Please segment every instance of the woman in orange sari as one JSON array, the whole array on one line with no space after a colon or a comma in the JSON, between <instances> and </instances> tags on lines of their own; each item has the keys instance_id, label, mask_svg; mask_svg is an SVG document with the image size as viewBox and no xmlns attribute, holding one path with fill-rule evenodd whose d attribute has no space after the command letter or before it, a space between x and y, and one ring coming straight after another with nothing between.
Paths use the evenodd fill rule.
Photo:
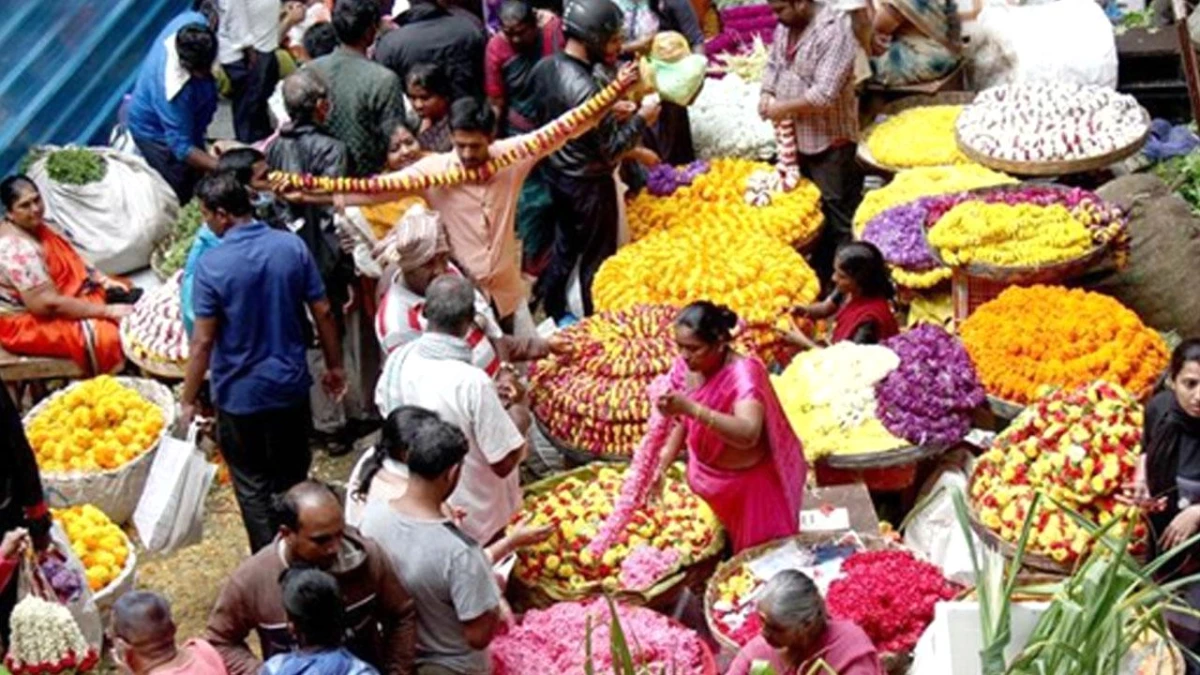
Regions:
<instances>
[{"instance_id":1,"label":"woman in orange sari","mask_svg":"<svg viewBox=\"0 0 1200 675\"><path fill-rule=\"evenodd\" d=\"M70 359L87 372L94 374L111 372L122 366L123 358L117 323L132 310L130 305L106 304L108 295L128 295L126 287L90 267L67 240L46 225L44 205L36 185L25 175L16 175L0 181L0 198L6 213L0 224L0 347L16 355Z\"/></svg>"}]
</instances>

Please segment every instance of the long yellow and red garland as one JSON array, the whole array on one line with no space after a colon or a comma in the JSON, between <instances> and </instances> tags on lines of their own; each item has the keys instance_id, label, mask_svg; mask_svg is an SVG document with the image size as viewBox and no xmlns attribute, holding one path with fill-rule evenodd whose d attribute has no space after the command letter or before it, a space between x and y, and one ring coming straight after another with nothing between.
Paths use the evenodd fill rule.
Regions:
<instances>
[{"instance_id":1,"label":"long yellow and red garland","mask_svg":"<svg viewBox=\"0 0 1200 675\"><path fill-rule=\"evenodd\" d=\"M452 187L463 183L484 181L519 160L541 152L571 134L581 125L607 109L632 85L616 80L581 105L532 133L530 139L500 156L494 157L478 169L454 168L442 173L419 176L374 176L362 178L317 176L276 171L270 174L270 181L278 190L299 190L310 192L376 194L397 192L412 193L435 187Z\"/></svg>"}]
</instances>

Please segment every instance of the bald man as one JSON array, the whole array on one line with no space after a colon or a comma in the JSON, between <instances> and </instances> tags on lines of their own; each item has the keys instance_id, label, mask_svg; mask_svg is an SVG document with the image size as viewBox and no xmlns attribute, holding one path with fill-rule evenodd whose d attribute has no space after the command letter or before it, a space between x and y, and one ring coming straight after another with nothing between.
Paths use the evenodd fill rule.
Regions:
<instances>
[{"instance_id":1,"label":"bald man","mask_svg":"<svg viewBox=\"0 0 1200 675\"><path fill-rule=\"evenodd\" d=\"M148 591L134 591L121 596L113 606L110 631L113 645L113 656L118 666L135 675L226 675L226 669L220 656L211 644L203 640L190 640L180 649L176 644L176 628L168 602L156 593Z\"/></svg>"},{"instance_id":2,"label":"bald man","mask_svg":"<svg viewBox=\"0 0 1200 675\"><path fill-rule=\"evenodd\" d=\"M230 675L257 675L262 664L247 645L250 632L257 632L263 658L297 649L293 636L289 633L279 580L285 569L296 567L319 568L336 578L346 610L347 639L345 646L357 657L376 667L383 675L407 675L413 672L415 647L415 612L411 598L378 545L344 524L342 505L329 487L316 481L305 481L290 489L277 503L281 527L275 541L238 566L223 588L208 621L207 636L222 657Z\"/></svg>"}]
</instances>

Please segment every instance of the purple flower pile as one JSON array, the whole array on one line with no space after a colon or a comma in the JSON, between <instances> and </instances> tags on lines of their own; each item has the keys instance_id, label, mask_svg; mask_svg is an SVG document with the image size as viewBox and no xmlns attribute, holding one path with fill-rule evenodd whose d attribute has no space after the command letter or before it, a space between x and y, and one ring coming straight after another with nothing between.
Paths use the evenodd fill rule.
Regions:
<instances>
[{"instance_id":1,"label":"purple flower pile","mask_svg":"<svg viewBox=\"0 0 1200 675\"><path fill-rule=\"evenodd\" d=\"M682 167L675 167L665 163L659 164L649 169L647 173L646 184L648 192L655 196L669 196L682 186L690 185L700 175L708 172L710 168L710 163L701 159Z\"/></svg>"},{"instance_id":2,"label":"purple flower pile","mask_svg":"<svg viewBox=\"0 0 1200 675\"><path fill-rule=\"evenodd\" d=\"M927 213L926 200L922 199L885 210L870 220L864 228L862 239L877 246L889 264L915 271L927 271L940 265L932 255L926 243L924 230Z\"/></svg>"},{"instance_id":3,"label":"purple flower pile","mask_svg":"<svg viewBox=\"0 0 1200 675\"><path fill-rule=\"evenodd\" d=\"M889 432L916 445L948 445L960 442L969 430L971 410L985 402L985 394L969 356L961 344L941 327L930 324L923 324L888 340L883 344L900 356L900 366L876 386L877 414Z\"/></svg>"}]
</instances>

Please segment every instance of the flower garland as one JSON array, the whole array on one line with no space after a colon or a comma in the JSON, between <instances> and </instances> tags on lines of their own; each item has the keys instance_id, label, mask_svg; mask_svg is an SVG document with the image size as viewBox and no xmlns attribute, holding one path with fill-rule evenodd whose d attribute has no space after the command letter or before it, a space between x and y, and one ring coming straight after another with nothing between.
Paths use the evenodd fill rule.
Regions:
<instances>
[{"instance_id":1,"label":"flower garland","mask_svg":"<svg viewBox=\"0 0 1200 675\"><path fill-rule=\"evenodd\" d=\"M673 548L662 549L647 545L643 545L636 548L621 564L618 578L622 588L629 589L646 589L665 578L669 573L677 568L681 557L679 552Z\"/></svg>"},{"instance_id":2,"label":"flower garland","mask_svg":"<svg viewBox=\"0 0 1200 675\"><path fill-rule=\"evenodd\" d=\"M453 168L443 173L420 176L375 176L363 178L314 176L310 174L271 172L270 180L277 190L302 190L306 192L350 193L373 194L400 192L407 193L418 192L432 188L448 188L463 184L487 181L498 172L525 158L538 154L573 133L578 127L606 110L632 85L615 80L581 105L532 133L529 139L498 157L494 157L478 169Z\"/></svg>"},{"instance_id":3,"label":"flower garland","mask_svg":"<svg viewBox=\"0 0 1200 675\"><path fill-rule=\"evenodd\" d=\"M915 558L910 552L901 550L876 550L856 553L845 560L841 568L844 576L832 582L826 597L826 604L831 617L855 622L866 632L879 652L906 653L913 649L921 635L934 618L934 606L940 601L953 599L958 588L946 580L938 567Z\"/></svg>"},{"instance_id":4,"label":"flower garland","mask_svg":"<svg viewBox=\"0 0 1200 675\"><path fill-rule=\"evenodd\" d=\"M909 331L885 341L884 345L896 353L901 361L898 368L887 375L875 388L879 417L888 431L916 445L936 444L949 445L961 441L970 428L971 411L985 401L985 395L969 357L960 343L941 327L930 324L921 324Z\"/></svg>"},{"instance_id":5,"label":"flower garland","mask_svg":"<svg viewBox=\"0 0 1200 675\"><path fill-rule=\"evenodd\" d=\"M911 202L922 197L955 193L981 188L1016 183L1016 179L976 164L965 164L952 166L914 168L898 172L891 182L881 188L867 192L854 215L853 224L856 235L861 235L862 229L869 221L884 210Z\"/></svg>"},{"instance_id":6,"label":"flower garland","mask_svg":"<svg viewBox=\"0 0 1200 675\"><path fill-rule=\"evenodd\" d=\"M904 168L966 164L970 160L959 150L955 134L955 122L965 106L957 105L933 105L912 108L899 112L876 125L866 140L867 148L875 161L885 167Z\"/></svg>"},{"instance_id":7,"label":"flower garland","mask_svg":"<svg viewBox=\"0 0 1200 675\"><path fill-rule=\"evenodd\" d=\"M649 194L658 197L670 196L681 187L691 185L697 177L710 171L710 163L704 160L697 160L682 167L677 167L663 163L650 168L647 172L646 179L646 189Z\"/></svg>"},{"instance_id":8,"label":"flower garland","mask_svg":"<svg viewBox=\"0 0 1200 675\"><path fill-rule=\"evenodd\" d=\"M1100 380L1077 387L1057 390L1031 404L976 462L969 495L982 523L1008 542L1017 542L1035 493L1042 492L1100 526L1136 513L1115 499L1124 484L1133 481L1141 451L1143 412L1141 404L1123 388ZM1079 526L1073 518L1048 499L1042 499L1027 546L1030 552L1049 556L1061 563L1068 563L1085 553L1092 539L1087 530ZM1131 553L1138 554L1146 549L1144 524L1136 520ZM1112 535L1119 537L1127 524L1117 524Z\"/></svg>"},{"instance_id":9,"label":"flower garland","mask_svg":"<svg viewBox=\"0 0 1200 675\"><path fill-rule=\"evenodd\" d=\"M63 605L48 601L31 594L22 599L13 610L11 617L11 643L4 664L13 675L54 675L71 672L85 672L93 669L99 661L99 655L95 649L88 645L69 609Z\"/></svg>"},{"instance_id":10,"label":"flower garland","mask_svg":"<svg viewBox=\"0 0 1200 675\"><path fill-rule=\"evenodd\" d=\"M634 454L632 461L624 477L620 492L612 511L600 525L597 535L584 550L593 556L599 557L609 550L633 519L634 513L645 505L651 488L655 483L662 450L672 427L671 419L659 413L655 402L672 389L669 377L664 375L652 382L647 389L651 407L646 433Z\"/></svg>"},{"instance_id":11,"label":"flower garland","mask_svg":"<svg viewBox=\"0 0 1200 675\"><path fill-rule=\"evenodd\" d=\"M1004 267L1035 267L1074 260L1086 255L1092 248L1092 239L1086 227L1062 205L1042 206L1031 204L1016 205L968 201L954 207L936 222L928 232L928 240L948 266L960 266L975 262Z\"/></svg>"},{"instance_id":12,"label":"flower garland","mask_svg":"<svg viewBox=\"0 0 1200 675\"><path fill-rule=\"evenodd\" d=\"M1139 393L1148 391L1167 364L1169 356L1166 344L1158 333L1144 325L1136 314L1111 297L1077 289L1039 285L1030 287L1009 287L996 298L982 305L960 325L960 335L988 394L1021 405L1036 400L1042 387L1074 387L1102 379Z\"/></svg>"}]
</instances>

